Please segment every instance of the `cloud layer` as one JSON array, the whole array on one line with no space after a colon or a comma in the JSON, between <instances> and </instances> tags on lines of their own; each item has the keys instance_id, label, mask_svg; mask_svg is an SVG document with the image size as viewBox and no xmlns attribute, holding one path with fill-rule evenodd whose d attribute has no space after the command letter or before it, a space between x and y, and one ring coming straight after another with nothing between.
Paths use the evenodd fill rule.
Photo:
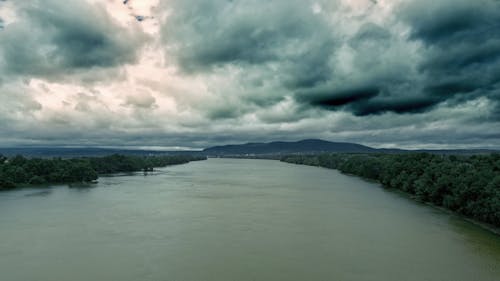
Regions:
<instances>
[{"instance_id":1,"label":"cloud layer","mask_svg":"<svg viewBox=\"0 0 500 281\"><path fill-rule=\"evenodd\" d=\"M121 1L83 0L64 2L52 0L7 1L0 1L0 144L165 146L202 147L220 143L320 137L331 140L353 141L378 146L427 147L500 147L500 2L495 0L372 1L368 0L248 0L217 0Z\"/></svg>"}]
</instances>

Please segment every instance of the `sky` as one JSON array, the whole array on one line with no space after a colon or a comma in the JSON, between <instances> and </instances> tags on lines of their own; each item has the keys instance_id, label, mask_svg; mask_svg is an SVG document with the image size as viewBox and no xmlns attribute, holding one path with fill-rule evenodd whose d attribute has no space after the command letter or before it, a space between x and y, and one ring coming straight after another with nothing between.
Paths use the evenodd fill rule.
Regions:
<instances>
[{"instance_id":1,"label":"sky","mask_svg":"<svg viewBox=\"0 0 500 281\"><path fill-rule=\"evenodd\" d=\"M176 149L202 148L220 144L317 138L333 141L354 142L377 147L422 148L500 148L500 0L142 0L0 0L0 146L111 146Z\"/></svg>"}]
</instances>

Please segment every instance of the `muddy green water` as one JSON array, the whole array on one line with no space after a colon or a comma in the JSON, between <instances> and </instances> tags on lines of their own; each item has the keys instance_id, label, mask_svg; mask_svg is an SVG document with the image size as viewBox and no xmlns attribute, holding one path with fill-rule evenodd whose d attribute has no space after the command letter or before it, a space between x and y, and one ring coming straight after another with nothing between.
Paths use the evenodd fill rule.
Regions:
<instances>
[{"instance_id":1,"label":"muddy green water","mask_svg":"<svg viewBox=\"0 0 500 281\"><path fill-rule=\"evenodd\" d=\"M396 193L385 191L377 185L330 170L263 160L210 159L185 165L164 168L154 175L144 176L140 174L102 178L94 188L69 188L64 186L42 189L26 189L0 193L0 281L112 280L127 281L197 281L298 280L302 281L327 280L467 281L500 280L500 237L456 217L417 203Z\"/></svg>"}]
</instances>

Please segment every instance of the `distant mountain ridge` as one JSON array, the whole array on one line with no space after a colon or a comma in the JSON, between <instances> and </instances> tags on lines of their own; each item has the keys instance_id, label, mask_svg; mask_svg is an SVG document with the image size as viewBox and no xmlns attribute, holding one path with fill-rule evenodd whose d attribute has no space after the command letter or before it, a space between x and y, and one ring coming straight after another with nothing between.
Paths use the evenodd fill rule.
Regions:
<instances>
[{"instance_id":1,"label":"distant mountain ridge","mask_svg":"<svg viewBox=\"0 0 500 281\"><path fill-rule=\"evenodd\" d=\"M265 143L249 143L237 145L227 145L211 147L203 150L204 154L211 156L238 155L257 154L276 154L299 153L310 153L333 152L356 153L364 152L365 153L375 152L376 149L366 146L354 143L340 142L331 142L318 139L307 139L295 142L288 142L280 141Z\"/></svg>"},{"instance_id":2,"label":"distant mountain ridge","mask_svg":"<svg viewBox=\"0 0 500 281\"><path fill-rule=\"evenodd\" d=\"M304 154L333 153L400 153L423 152L438 154L483 154L487 153L500 152L499 150L477 149L423 150L409 150L390 148L374 148L360 144L345 142L332 142L319 139L306 139L298 141L277 141L265 143L252 143L229 145L215 146L207 148L203 150L181 151L161 151L137 149L119 149L92 147L79 147L74 148L64 147L20 147L0 148L0 154L11 157L17 155L21 155L29 157L47 158L56 157L68 158L81 157L99 157L114 154L145 156L146 155L194 155L220 157L243 156L253 156L257 157L269 155Z\"/></svg>"},{"instance_id":3,"label":"distant mountain ridge","mask_svg":"<svg viewBox=\"0 0 500 281\"><path fill-rule=\"evenodd\" d=\"M341 142L333 142L317 139L306 139L301 141L291 142L278 141L265 143L251 143L232 145L226 145L210 147L203 150L202 153L208 156L242 156L246 155L297 154L335 153L398 153L423 152L441 154L473 154L499 152L495 150L479 149L462 149L440 150L411 150L384 148L379 149L355 143Z\"/></svg>"}]
</instances>

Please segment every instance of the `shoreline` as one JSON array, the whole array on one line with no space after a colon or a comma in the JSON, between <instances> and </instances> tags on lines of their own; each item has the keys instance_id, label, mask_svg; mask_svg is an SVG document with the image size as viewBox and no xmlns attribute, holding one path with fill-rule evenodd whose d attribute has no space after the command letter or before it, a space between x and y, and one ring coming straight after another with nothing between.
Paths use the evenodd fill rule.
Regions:
<instances>
[{"instance_id":1,"label":"shoreline","mask_svg":"<svg viewBox=\"0 0 500 281\"><path fill-rule=\"evenodd\" d=\"M321 168L330 170L334 170L344 175L357 178L367 182L377 184L383 189L387 191L393 192L403 196L409 199L414 202L419 203L431 207L447 214L457 217L493 234L500 236L500 227L479 221L468 217L453 211L445 208L441 206L436 205L430 202L425 202L417 200L415 196L409 193L403 191L399 189L389 188L385 187L382 183L376 180L366 178L350 173L345 173L337 169L328 168L323 166L311 165L283 161L279 161L286 163L296 165L301 165L305 166Z\"/></svg>"},{"instance_id":2,"label":"shoreline","mask_svg":"<svg viewBox=\"0 0 500 281\"><path fill-rule=\"evenodd\" d=\"M77 182L48 182L40 184L21 184L11 187L4 188L0 187L0 193L30 188L52 188L56 186L63 186L72 187L72 185L77 186L75 185L82 186L93 187L99 183L99 178L104 177L111 177L131 175L138 173L151 173L155 171L151 171L135 170L133 171L126 171L111 173L98 174L98 178L94 180L86 182L87 181ZM204 161L208 159L197 159L195 160L191 160L187 162L183 163L167 164L169 165L153 167L155 169L159 168L163 168L172 166L183 165L198 161Z\"/></svg>"}]
</instances>

